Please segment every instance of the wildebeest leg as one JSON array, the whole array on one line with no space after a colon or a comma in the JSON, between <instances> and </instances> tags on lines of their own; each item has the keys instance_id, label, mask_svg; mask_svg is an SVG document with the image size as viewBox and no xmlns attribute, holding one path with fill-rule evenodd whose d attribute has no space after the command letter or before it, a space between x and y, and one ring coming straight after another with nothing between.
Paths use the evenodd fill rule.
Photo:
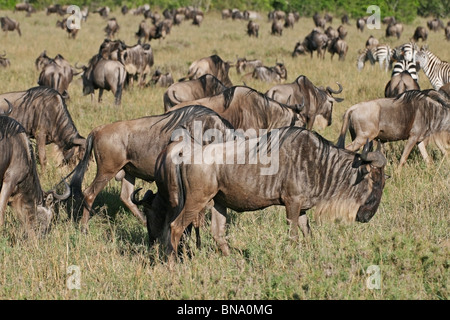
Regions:
<instances>
[{"instance_id":1,"label":"wildebeest leg","mask_svg":"<svg viewBox=\"0 0 450 320\"><path fill-rule=\"evenodd\" d=\"M345 147L345 149L355 152L359 150L361 147L362 146L366 143L367 139L365 136L358 136L354 141ZM369 139L370 141L373 139Z\"/></svg>"},{"instance_id":2,"label":"wildebeest leg","mask_svg":"<svg viewBox=\"0 0 450 320\"><path fill-rule=\"evenodd\" d=\"M285 204L287 220L290 228L289 229L289 236L292 240L297 241L298 241L298 229L299 217L301 209L301 204L297 201L291 200L293 199L289 199L283 202L285 203ZM303 227L302 230L303 232Z\"/></svg>"},{"instance_id":3,"label":"wildebeest leg","mask_svg":"<svg viewBox=\"0 0 450 320\"><path fill-rule=\"evenodd\" d=\"M99 94L98 101L100 104L102 102L102 98L103 92L104 89L100 88L99 90Z\"/></svg>"},{"instance_id":4,"label":"wildebeest leg","mask_svg":"<svg viewBox=\"0 0 450 320\"><path fill-rule=\"evenodd\" d=\"M423 141L418 144L418 146L419 150L423 158L427 164L427 165L431 164L431 161L426 149L426 145L425 145L424 141Z\"/></svg>"},{"instance_id":5,"label":"wildebeest leg","mask_svg":"<svg viewBox=\"0 0 450 320\"><path fill-rule=\"evenodd\" d=\"M226 223L226 207L223 206L217 203L216 202L214 206L211 210L211 229L213 237L223 254L223 255L228 256L230 252L229 247L225 239Z\"/></svg>"},{"instance_id":6,"label":"wildebeest leg","mask_svg":"<svg viewBox=\"0 0 450 320\"><path fill-rule=\"evenodd\" d=\"M300 215L298 219L298 223L303 234L303 235L306 239L310 237L311 236L311 232L309 224L308 217L305 210L301 210L300 213Z\"/></svg>"},{"instance_id":7,"label":"wildebeest leg","mask_svg":"<svg viewBox=\"0 0 450 320\"><path fill-rule=\"evenodd\" d=\"M45 148L46 142L46 137L45 132L44 132L37 134L36 141L37 146L39 161L43 172L44 170L45 172L46 162L46 152Z\"/></svg>"},{"instance_id":8,"label":"wildebeest leg","mask_svg":"<svg viewBox=\"0 0 450 320\"><path fill-rule=\"evenodd\" d=\"M13 191L15 185L14 178L12 177L5 177L2 183L0 195L0 227L2 227L4 223L5 212L7 207L8 201Z\"/></svg>"},{"instance_id":9,"label":"wildebeest leg","mask_svg":"<svg viewBox=\"0 0 450 320\"><path fill-rule=\"evenodd\" d=\"M398 169L401 170L402 166L405 164L408 157L412 149L415 145L417 142L417 138L415 137L410 137L407 141L402 154L399 164Z\"/></svg>"},{"instance_id":10,"label":"wildebeest leg","mask_svg":"<svg viewBox=\"0 0 450 320\"><path fill-rule=\"evenodd\" d=\"M122 169L116 176L116 180L122 182L120 198L123 202L132 212L139 220L141 222L145 225L146 223L146 219L142 212L138 208L131 200L131 195L134 190L135 181L135 177L132 176L126 173L123 175L124 171Z\"/></svg>"}]
</instances>

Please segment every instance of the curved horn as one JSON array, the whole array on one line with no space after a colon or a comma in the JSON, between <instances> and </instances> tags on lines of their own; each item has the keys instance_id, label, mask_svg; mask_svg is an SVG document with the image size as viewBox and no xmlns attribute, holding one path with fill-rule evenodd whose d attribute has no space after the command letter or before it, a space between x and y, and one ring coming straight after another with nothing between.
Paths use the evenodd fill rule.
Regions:
<instances>
[{"instance_id":1,"label":"curved horn","mask_svg":"<svg viewBox=\"0 0 450 320\"><path fill-rule=\"evenodd\" d=\"M82 69L85 70L83 69L88 68L84 65L83 64L80 68L78 65L78 62L75 63L75 68L78 69Z\"/></svg>"},{"instance_id":2,"label":"curved horn","mask_svg":"<svg viewBox=\"0 0 450 320\"><path fill-rule=\"evenodd\" d=\"M385 166L387 162L385 156L381 153L380 149L381 147L381 143L378 143L377 150L374 152L369 152L369 149L372 143L371 141L370 144L368 138L367 141L364 147L361 155L361 159L367 162L370 162L371 165L375 167L381 168Z\"/></svg>"},{"instance_id":3,"label":"curved horn","mask_svg":"<svg viewBox=\"0 0 450 320\"><path fill-rule=\"evenodd\" d=\"M137 201L136 196L142 189L143 188L139 188L135 190L132 193L130 197L133 204L138 205L142 204L142 200L138 200Z\"/></svg>"},{"instance_id":4,"label":"curved horn","mask_svg":"<svg viewBox=\"0 0 450 320\"><path fill-rule=\"evenodd\" d=\"M337 82L336 82L339 87L339 90L337 91L335 91L330 87L328 85L327 90L330 94L338 94L342 92L343 90L343 88L341 84Z\"/></svg>"},{"instance_id":5,"label":"curved horn","mask_svg":"<svg viewBox=\"0 0 450 320\"><path fill-rule=\"evenodd\" d=\"M12 112L13 108L13 105L6 99L4 99L8 105L9 107L9 109L5 112L1 114L7 116Z\"/></svg>"},{"instance_id":6,"label":"curved horn","mask_svg":"<svg viewBox=\"0 0 450 320\"><path fill-rule=\"evenodd\" d=\"M60 200L64 200L68 199L71 194L71 190L69 184L65 181L67 180L62 180L64 181L65 189L64 193L61 195L57 194L55 190L52 190L48 193L52 193L55 198L56 199L62 201Z\"/></svg>"}]
</instances>

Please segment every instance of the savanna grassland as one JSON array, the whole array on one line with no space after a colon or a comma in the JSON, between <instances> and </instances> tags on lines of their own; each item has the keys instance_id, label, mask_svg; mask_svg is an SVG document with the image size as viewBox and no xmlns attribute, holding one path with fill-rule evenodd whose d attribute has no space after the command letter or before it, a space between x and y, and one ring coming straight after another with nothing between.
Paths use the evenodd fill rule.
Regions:
<instances>
[{"instance_id":1,"label":"savanna grassland","mask_svg":"<svg viewBox=\"0 0 450 320\"><path fill-rule=\"evenodd\" d=\"M403 170L399 173L396 169L405 142L391 143L387 150L388 163L386 171L391 177L386 184L379 209L371 221L365 224L317 223L309 211L313 236L311 243L292 243L288 238L284 207L273 207L255 212L229 213L227 238L233 251L227 258L221 255L209 231L209 215L201 230L202 248L197 250L193 239L188 240L193 254L169 270L168 264L159 258L158 247L148 251L147 230L119 201L120 184L114 180L98 195L88 234L82 234L79 227L68 218L62 207L49 234L35 242L26 240L14 212L8 209L6 223L0 234L0 299L448 299L450 295L450 164L435 146L428 147L434 163L427 167L417 149L413 150ZM296 42L302 39L314 28L312 18L303 18L291 29L284 29L282 37L271 36L266 13L261 13L259 39L246 36L246 21L222 20L218 12L209 12L199 28L186 21L174 27L165 40L151 42L155 58L154 71L157 66L177 79L185 75L191 61L217 53L224 60L235 61L237 56L260 59L268 66L273 66L277 60L284 62L288 71L288 83L303 73L316 85L337 88L336 82L342 83L344 101L334 105L333 124L319 133L331 141L337 141L344 111L355 103L384 96L384 88L391 75L367 64L362 73L356 70L356 56L370 34L394 47L410 40L417 25L426 26L426 19L419 18L412 24L406 25L401 39L384 38L384 29L357 32L354 19L347 28L349 49L345 62L331 61L328 52L324 61L307 56L290 57ZM97 51L104 38L105 20L92 13L81 27L76 40L68 39L65 31L55 27L57 16L39 12L27 18L24 13L3 12L0 16L6 15L21 22L22 38L16 33L0 34L0 52L6 51L12 67L0 70L0 92L25 90L36 85L38 76L33 62L44 49L52 57L59 53L71 63L86 64ZM91 103L90 96L82 96L82 85L78 75L70 86L68 108L80 133L86 137L94 127L115 121L163 113L163 87L132 88L123 93L122 107L114 107L112 93L104 92L103 104ZM142 18L130 15L122 16L117 9L110 15L116 17L120 26L118 37L131 46L137 41L134 35ZM37 168L45 191L51 188L72 168L56 167L49 145L49 165L46 173ZM431 51L444 60L449 60L450 45L442 32L431 32L427 42ZM79 266L82 287L78 290L69 290L66 284L69 276L68 266ZM366 285L369 275L366 270L372 265L379 266L382 287L371 290ZM263 93L273 85L246 78L245 83ZM96 165L92 162L85 179L85 188L93 180ZM229 75L234 84L243 84L242 80L233 67ZM419 72L421 89L432 88L426 76ZM138 186L155 189L154 185L139 181ZM332 27L338 28L340 19L335 18Z\"/></svg>"}]
</instances>

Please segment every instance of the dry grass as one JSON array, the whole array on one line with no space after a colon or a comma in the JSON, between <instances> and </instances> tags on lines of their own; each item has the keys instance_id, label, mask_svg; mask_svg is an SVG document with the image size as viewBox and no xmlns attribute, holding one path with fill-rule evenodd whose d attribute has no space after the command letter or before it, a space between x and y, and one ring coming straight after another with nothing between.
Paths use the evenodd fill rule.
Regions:
<instances>
[{"instance_id":1,"label":"dry grass","mask_svg":"<svg viewBox=\"0 0 450 320\"><path fill-rule=\"evenodd\" d=\"M370 223L344 225L312 222L313 240L308 244L303 243L293 244L288 239L284 208L275 207L255 212L229 214L228 241L233 249L230 257L222 257L209 233L209 218L202 230L203 245L201 250L193 249L193 258L187 258L170 270L166 263L159 261L158 248L147 250L146 230L119 201L119 184L113 180L96 200L96 213L90 222L90 232L86 235L81 234L78 227L67 220L63 209L48 236L34 243L23 239L21 229L12 211L8 210L6 226L0 231L0 299L448 299L450 295L449 175L449 161L430 145L435 164L427 168L417 149L411 154L401 175L395 171L404 142L390 144L387 171L392 177L387 183L379 210ZM370 34L395 46L408 41L417 25L425 25L425 20L419 19L412 25L407 25L400 41L383 38L384 30L365 30L363 34L357 32L354 22L348 28L349 51L345 62L331 61L328 53L324 61L307 57L292 58L291 53L296 42L304 37L313 28L312 19L303 17L293 29L284 30L282 38L269 35L270 25L262 14L259 40L245 35L246 21L221 21L219 13L208 13L200 29L186 21L179 27L175 27L165 40L152 42L156 65L172 73L175 80L184 76L190 63L196 59L217 53L225 60L234 61L236 57L259 58L269 67L279 60L285 62L288 72L288 83L303 73L317 85L335 87L336 80L342 84L345 101L334 106L333 125L320 132L326 139L337 140L343 112L355 103L383 96L389 74L368 65L360 74L356 68L356 56ZM29 18L20 13L0 12L20 21L23 36L1 34L1 51L5 50L11 61L11 69L0 70L0 92L24 90L36 85L38 74L34 67L34 60L45 48L50 56L60 53L73 64L84 63L96 52L104 37L102 30L107 23L97 15L91 15L75 41L67 39L65 32L55 27L57 17L38 13ZM69 90L71 97L68 107L81 134L85 136L96 126L122 119L130 119L163 112L162 96L165 90L160 88L133 89L124 92L121 108L114 107L112 94L106 91L103 104L90 104L90 98L81 96L81 80L74 80ZM121 27L119 37L129 44L135 44L134 36L141 18L114 13ZM445 61L449 59L450 45L441 32L429 34L429 48ZM48 172L39 174L44 188L49 190L70 168L57 168L51 164ZM370 290L366 287L367 269L371 265L379 265L381 272L381 290ZM69 290L66 285L69 265L79 265L81 273L81 290ZM265 93L272 85L248 79L247 85ZM431 88L428 79L420 72L421 89ZM242 84L242 80L233 69L229 74L234 84ZM95 168L92 164L85 180L86 186L93 178Z\"/></svg>"}]
</instances>

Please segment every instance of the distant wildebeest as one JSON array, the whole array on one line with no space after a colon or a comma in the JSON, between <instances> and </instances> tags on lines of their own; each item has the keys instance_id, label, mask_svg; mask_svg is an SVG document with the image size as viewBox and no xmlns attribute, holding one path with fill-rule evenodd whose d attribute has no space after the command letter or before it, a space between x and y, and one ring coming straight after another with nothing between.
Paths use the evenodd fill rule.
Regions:
<instances>
[{"instance_id":1,"label":"distant wildebeest","mask_svg":"<svg viewBox=\"0 0 450 320\"><path fill-rule=\"evenodd\" d=\"M250 20L247 25L247 33L249 37L253 36L257 38L258 38L259 34L259 24L256 23L252 20Z\"/></svg>"},{"instance_id":2,"label":"distant wildebeest","mask_svg":"<svg viewBox=\"0 0 450 320\"><path fill-rule=\"evenodd\" d=\"M178 80L180 81L196 79L206 74L211 74L221 81L225 86L229 87L233 86L228 74L230 67L230 63L224 61L217 55L213 55L208 57L197 60L192 62L188 70L188 75Z\"/></svg>"},{"instance_id":3,"label":"distant wildebeest","mask_svg":"<svg viewBox=\"0 0 450 320\"><path fill-rule=\"evenodd\" d=\"M46 145L54 143L62 157L62 162L65 163L73 161L82 157L84 153L85 140L79 133L70 115L64 100L60 94L54 89L46 87L35 87L25 91L21 91L5 93L0 95L0 110L8 110L9 106L4 101L5 98L14 106L9 116L22 124L25 129L28 136L36 140L37 151L39 162L44 172L46 165Z\"/></svg>"},{"instance_id":4,"label":"distant wildebeest","mask_svg":"<svg viewBox=\"0 0 450 320\"><path fill-rule=\"evenodd\" d=\"M150 79L150 84L166 88L174 84L174 81L172 76L171 73L167 73L163 74L159 69L157 69L152 76L151 81Z\"/></svg>"},{"instance_id":5,"label":"distant wildebeest","mask_svg":"<svg viewBox=\"0 0 450 320\"><path fill-rule=\"evenodd\" d=\"M229 123L210 109L198 106L191 106L177 110L162 115L150 116L132 120L120 121L100 126L92 130L87 139L87 146L85 155L76 168L70 184L73 196L78 202L75 212L82 209L83 213L81 221L83 228L87 227L92 205L96 197L113 177L122 183L120 197L123 202L141 222L145 223L146 219L136 205L132 203L131 198L136 178L150 182L154 181L155 173L155 164L160 153L171 141L173 132L178 128L185 128L192 133L199 129L202 137L206 130L215 129L224 132L228 129L234 129ZM81 189L84 176L91 157L92 150L94 150L97 167L97 173L95 178L88 188L82 193ZM80 198L84 200L84 205L80 207ZM152 136L156 139L148 139Z\"/></svg>"},{"instance_id":6,"label":"distant wildebeest","mask_svg":"<svg viewBox=\"0 0 450 320\"><path fill-rule=\"evenodd\" d=\"M418 83L413 79L408 71L404 71L390 78L392 79L387 83L385 89L385 98L393 98L406 91L411 90L420 90Z\"/></svg>"},{"instance_id":7,"label":"distant wildebeest","mask_svg":"<svg viewBox=\"0 0 450 320\"><path fill-rule=\"evenodd\" d=\"M316 125L322 129L332 124L332 112L334 102L343 102L342 98L335 97L331 94L337 94L341 93L343 89L341 85L338 82L339 90L335 91L329 87L325 89L322 87L317 87L305 76L301 75L293 82L289 84L283 84L277 85L268 90L265 95L281 103L289 105L304 104L304 106L300 113L306 118L306 128L310 130ZM321 118L325 120L325 124L323 121L316 122L316 118Z\"/></svg>"},{"instance_id":8,"label":"distant wildebeest","mask_svg":"<svg viewBox=\"0 0 450 320\"><path fill-rule=\"evenodd\" d=\"M197 79L175 83L169 86L165 93L163 98L165 111L167 111L174 106L183 102L187 102L196 100L201 99L207 97L211 97L215 95L223 92L227 87L219 80L211 74L206 74Z\"/></svg>"},{"instance_id":9,"label":"distant wildebeest","mask_svg":"<svg viewBox=\"0 0 450 320\"><path fill-rule=\"evenodd\" d=\"M287 70L284 64L285 63L277 62L275 66L270 67L264 66L255 67L255 68L251 74L252 78L260 80L266 82L282 82L286 80L287 78Z\"/></svg>"},{"instance_id":10,"label":"distant wildebeest","mask_svg":"<svg viewBox=\"0 0 450 320\"><path fill-rule=\"evenodd\" d=\"M244 130L273 129L291 125L304 126L306 122L305 118L301 113L305 103L288 105L278 102L251 88L244 86L235 86L225 90L221 93L214 96L181 103L172 108L177 109L193 104L205 106L217 112L220 116L229 121L234 128Z\"/></svg>"},{"instance_id":11,"label":"distant wildebeest","mask_svg":"<svg viewBox=\"0 0 450 320\"><path fill-rule=\"evenodd\" d=\"M127 74L124 65L118 61L105 59L98 55L94 55L89 62L88 66L83 65L79 68L76 64L75 67L83 70L82 81L83 79L83 95L91 94L91 103L94 99L94 93L96 89L99 89L98 103L102 101L103 90L113 91L112 92L115 98L115 105L120 105L121 101L122 93Z\"/></svg>"},{"instance_id":12,"label":"distant wildebeest","mask_svg":"<svg viewBox=\"0 0 450 320\"><path fill-rule=\"evenodd\" d=\"M145 19L140 23L138 31L134 34L138 37L138 43L142 38L144 39L144 43L153 39L156 39L165 38L166 34L163 23L148 25Z\"/></svg>"},{"instance_id":13,"label":"distant wildebeest","mask_svg":"<svg viewBox=\"0 0 450 320\"><path fill-rule=\"evenodd\" d=\"M223 20L224 18L224 20L230 18L232 14L232 13L231 9L223 9L221 12L221 16Z\"/></svg>"},{"instance_id":14,"label":"distant wildebeest","mask_svg":"<svg viewBox=\"0 0 450 320\"><path fill-rule=\"evenodd\" d=\"M283 22L280 20L275 20L272 22L271 29L271 35L273 35L282 36L283 26Z\"/></svg>"},{"instance_id":15,"label":"distant wildebeest","mask_svg":"<svg viewBox=\"0 0 450 320\"><path fill-rule=\"evenodd\" d=\"M415 57L421 68L430 81L431 84L435 90L439 90L442 86L450 82L450 63L443 61L429 50L427 46L423 46L420 51L416 51Z\"/></svg>"},{"instance_id":16,"label":"distant wildebeest","mask_svg":"<svg viewBox=\"0 0 450 320\"><path fill-rule=\"evenodd\" d=\"M344 147L346 131L349 129L353 142L346 146L346 149L353 151L357 150L365 143L367 139L371 140L378 139L382 142L386 142L402 140L407 140L399 164L399 169L404 165L413 147L419 143L419 149L424 159L428 159L423 142L429 136L443 132L450 133L450 106L440 96L436 91L432 90L416 91L412 90L403 93L395 98L383 98L359 103L349 108L344 115L342 127L338 142L339 146Z\"/></svg>"},{"instance_id":17,"label":"distant wildebeest","mask_svg":"<svg viewBox=\"0 0 450 320\"><path fill-rule=\"evenodd\" d=\"M348 50L348 46L346 42L340 38L336 38L332 40L329 40L327 47L328 47L328 51L331 55L331 60L333 59L334 53L338 55L340 61L344 61Z\"/></svg>"},{"instance_id":18,"label":"distant wildebeest","mask_svg":"<svg viewBox=\"0 0 450 320\"><path fill-rule=\"evenodd\" d=\"M42 68L38 81L38 85L50 87L58 91L62 95L64 99L69 99L68 87L72 81L74 74L73 70L69 62L66 60L59 54L53 59L49 59ZM47 53L45 51L37 58L36 63L36 68L39 64L37 60L41 57L43 62Z\"/></svg>"},{"instance_id":19,"label":"distant wildebeest","mask_svg":"<svg viewBox=\"0 0 450 320\"><path fill-rule=\"evenodd\" d=\"M317 29L315 29L310 33L309 33L301 43L297 42L292 54L293 58L299 54L306 54L308 51L313 58L313 52L316 51L319 58L322 57L324 59L328 40L328 36Z\"/></svg>"},{"instance_id":20,"label":"distant wildebeest","mask_svg":"<svg viewBox=\"0 0 450 320\"><path fill-rule=\"evenodd\" d=\"M240 74L246 71L250 71L253 72L253 71L256 67L260 67L264 65L263 64L262 61L258 59L248 60L244 57L245 58L237 58L236 66L236 70L238 74Z\"/></svg>"},{"instance_id":21,"label":"distant wildebeest","mask_svg":"<svg viewBox=\"0 0 450 320\"><path fill-rule=\"evenodd\" d=\"M435 19L427 21L427 25L430 30L433 31L437 32L438 31L442 28L444 28L444 25L441 19L437 18L435 18Z\"/></svg>"},{"instance_id":22,"label":"distant wildebeest","mask_svg":"<svg viewBox=\"0 0 450 320\"><path fill-rule=\"evenodd\" d=\"M20 37L21 35L20 25L17 21L6 16L7 17L0 17L0 22L2 30L7 34L8 31L12 31L17 30L17 31Z\"/></svg>"},{"instance_id":23,"label":"distant wildebeest","mask_svg":"<svg viewBox=\"0 0 450 320\"><path fill-rule=\"evenodd\" d=\"M31 4L27 3L19 3L15 5L14 12L18 11L22 11L27 12L27 16L28 16L32 15L30 14L36 12L36 10Z\"/></svg>"},{"instance_id":24,"label":"distant wildebeest","mask_svg":"<svg viewBox=\"0 0 450 320\"><path fill-rule=\"evenodd\" d=\"M70 190L66 183L66 190L63 195L59 195L53 190L46 192L42 190L36 168L34 153L29 140L27 136L25 128L17 121L12 118L4 116L0 116L0 228L4 226L6 208L9 202L17 215L20 221L24 224L28 237L32 238L48 231L53 217L52 207L55 201L64 200L68 198L70 194Z\"/></svg>"},{"instance_id":25,"label":"distant wildebeest","mask_svg":"<svg viewBox=\"0 0 450 320\"><path fill-rule=\"evenodd\" d=\"M80 28L76 25L75 20L71 20L71 24L69 26L67 23L68 19L66 18L65 18L61 21L58 20L56 23L56 26L67 32L69 38L74 39L76 39L79 29Z\"/></svg>"},{"instance_id":26,"label":"distant wildebeest","mask_svg":"<svg viewBox=\"0 0 450 320\"><path fill-rule=\"evenodd\" d=\"M204 16L202 15L195 15L195 16L192 23L194 25L196 25L200 27L201 24L203 20Z\"/></svg>"},{"instance_id":27,"label":"distant wildebeest","mask_svg":"<svg viewBox=\"0 0 450 320\"><path fill-rule=\"evenodd\" d=\"M51 4L53 5L49 5L46 9L46 15L51 15L49 14L55 13L61 16L63 16L66 14L67 8L66 6L62 6L59 4Z\"/></svg>"},{"instance_id":28,"label":"distant wildebeest","mask_svg":"<svg viewBox=\"0 0 450 320\"><path fill-rule=\"evenodd\" d=\"M399 23L395 23L397 24L389 24L386 30L386 34L385 32L386 37L389 37L396 36L398 40L400 38L403 31L403 25Z\"/></svg>"},{"instance_id":29,"label":"distant wildebeest","mask_svg":"<svg viewBox=\"0 0 450 320\"><path fill-rule=\"evenodd\" d=\"M427 29L421 26L418 26L415 30L413 37L414 41L417 42L420 40L418 39L422 39L422 41L427 41L428 36L428 32Z\"/></svg>"},{"instance_id":30,"label":"distant wildebeest","mask_svg":"<svg viewBox=\"0 0 450 320\"><path fill-rule=\"evenodd\" d=\"M316 27L321 27L319 28L325 29L325 26L327 21L324 17L323 19L317 12L313 15L313 20Z\"/></svg>"},{"instance_id":31,"label":"distant wildebeest","mask_svg":"<svg viewBox=\"0 0 450 320\"><path fill-rule=\"evenodd\" d=\"M7 57L6 59L6 52L4 52L4 53L0 55L0 67L1 67L5 68L10 66L10 61Z\"/></svg>"},{"instance_id":32,"label":"distant wildebeest","mask_svg":"<svg viewBox=\"0 0 450 320\"><path fill-rule=\"evenodd\" d=\"M316 133L297 127L286 127L279 130L269 132L265 135L248 140L240 139L202 147L193 140L190 148L180 146L184 142L173 142L162 153L156 165L156 180L158 187L158 192L149 206L145 207L150 243L160 240L166 254L177 254L179 242L184 231L190 224L198 221L205 207L212 206L211 229L215 241L224 255L230 255L230 249L225 238L226 232L227 208L240 212L257 210L276 205L284 205L289 226L289 235L292 240L298 241L298 226L307 240L312 235L306 211L315 206L314 218L319 221L342 221L346 223L359 222L368 223L376 212L380 203L385 182L384 168L386 164L386 159L379 150L370 153L367 147L359 154L340 149ZM242 163L236 162L230 163L219 160L228 157L229 150L242 149L246 159L259 157L274 160L269 164L259 161ZM191 160L195 146L203 152L210 151L218 161L197 163ZM261 174L262 170L271 170L276 160L277 169L267 174ZM179 163L177 156L190 160Z\"/></svg>"},{"instance_id":33,"label":"distant wildebeest","mask_svg":"<svg viewBox=\"0 0 450 320\"><path fill-rule=\"evenodd\" d=\"M449 24L446 26L445 31L446 40L449 41L450 41L450 21Z\"/></svg>"},{"instance_id":34,"label":"distant wildebeest","mask_svg":"<svg viewBox=\"0 0 450 320\"><path fill-rule=\"evenodd\" d=\"M133 46L127 46L122 40L111 41L106 38L100 47L99 53L103 58L121 62L125 67L127 74L127 81L132 86L134 82L134 78L138 77L138 86L145 86L145 79L154 63L153 51L150 44L137 44Z\"/></svg>"},{"instance_id":35,"label":"distant wildebeest","mask_svg":"<svg viewBox=\"0 0 450 320\"><path fill-rule=\"evenodd\" d=\"M114 39L116 33L119 31L120 27L115 17L108 19L107 25L104 30L108 39Z\"/></svg>"},{"instance_id":36,"label":"distant wildebeest","mask_svg":"<svg viewBox=\"0 0 450 320\"><path fill-rule=\"evenodd\" d=\"M121 8L121 12L124 16L125 15L128 13L129 9L127 5L123 5Z\"/></svg>"},{"instance_id":37,"label":"distant wildebeest","mask_svg":"<svg viewBox=\"0 0 450 320\"><path fill-rule=\"evenodd\" d=\"M108 6L104 6L102 7L101 7L93 11L93 13L98 13L101 17L106 18L107 18L110 12L110 8Z\"/></svg>"},{"instance_id":38,"label":"distant wildebeest","mask_svg":"<svg viewBox=\"0 0 450 320\"><path fill-rule=\"evenodd\" d=\"M345 40L346 37L348 32L347 31L345 27L343 26L345 25L340 25L337 30L339 35L339 38L343 40Z\"/></svg>"},{"instance_id":39,"label":"distant wildebeest","mask_svg":"<svg viewBox=\"0 0 450 320\"><path fill-rule=\"evenodd\" d=\"M366 42L366 48L369 48L374 47L378 45L379 45L379 43L378 39L377 39L371 35L370 35Z\"/></svg>"},{"instance_id":40,"label":"distant wildebeest","mask_svg":"<svg viewBox=\"0 0 450 320\"><path fill-rule=\"evenodd\" d=\"M286 28L290 28L292 29L294 27L295 19L294 15L291 11L290 13L288 13L285 19L284 27Z\"/></svg>"},{"instance_id":41,"label":"distant wildebeest","mask_svg":"<svg viewBox=\"0 0 450 320\"><path fill-rule=\"evenodd\" d=\"M325 31L325 33L330 41L331 40L332 40L339 37L339 32L331 26L329 26Z\"/></svg>"},{"instance_id":42,"label":"distant wildebeest","mask_svg":"<svg viewBox=\"0 0 450 320\"><path fill-rule=\"evenodd\" d=\"M361 32L363 32L366 24L366 19L364 18L358 18L356 21L356 25L357 29Z\"/></svg>"}]
</instances>

